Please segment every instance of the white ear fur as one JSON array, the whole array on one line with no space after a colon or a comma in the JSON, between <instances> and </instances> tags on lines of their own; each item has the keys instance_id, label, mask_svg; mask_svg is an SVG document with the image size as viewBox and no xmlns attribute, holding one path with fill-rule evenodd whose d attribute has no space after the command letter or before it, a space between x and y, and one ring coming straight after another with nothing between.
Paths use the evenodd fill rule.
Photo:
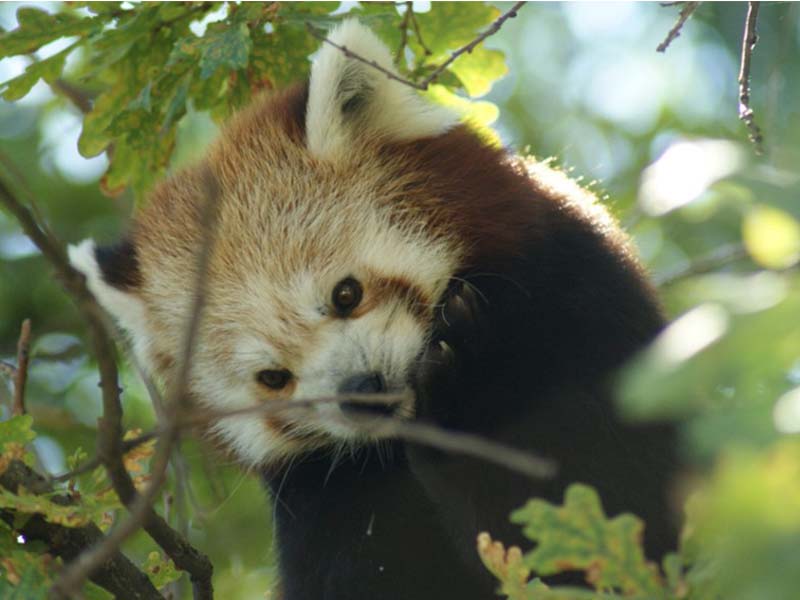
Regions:
<instances>
[{"instance_id":1,"label":"white ear fur","mask_svg":"<svg viewBox=\"0 0 800 600\"><path fill-rule=\"evenodd\" d=\"M87 239L76 245L69 245L68 254L71 265L86 276L88 288L96 298L102 307L116 319L122 327L132 334L143 332L145 325L145 311L143 302L135 294L123 291L106 283L96 259L94 240Z\"/></svg>"},{"instance_id":2,"label":"white ear fur","mask_svg":"<svg viewBox=\"0 0 800 600\"><path fill-rule=\"evenodd\" d=\"M409 86L393 80L370 65L349 57L342 50L324 42L311 68L306 121L307 142L309 150L319 158L333 160L350 155L356 136L371 135L394 141L404 141L439 135L456 123L457 119L448 109L427 102ZM329 33L328 39L367 60L376 62L383 68L395 73L390 52L372 31L353 18L343 22Z\"/></svg>"}]
</instances>

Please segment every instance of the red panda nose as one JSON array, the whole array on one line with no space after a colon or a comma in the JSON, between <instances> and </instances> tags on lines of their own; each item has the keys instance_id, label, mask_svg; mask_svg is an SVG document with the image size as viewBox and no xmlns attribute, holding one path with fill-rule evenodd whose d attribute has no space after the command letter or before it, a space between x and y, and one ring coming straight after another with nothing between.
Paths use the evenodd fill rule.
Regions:
<instances>
[{"instance_id":1,"label":"red panda nose","mask_svg":"<svg viewBox=\"0 0 800 600\"><path fill-rule=\"evenodd\" d=\"M371 373L364 373L349 377L340 386L338 391L340 395L355 394L378 394L387 392L387 387L385 379L381 373L375 372ZM389 415L394 412L395 406L386 403L374 402L343 402L340 406L345 412Z\"/></svg>"}]
</instances>

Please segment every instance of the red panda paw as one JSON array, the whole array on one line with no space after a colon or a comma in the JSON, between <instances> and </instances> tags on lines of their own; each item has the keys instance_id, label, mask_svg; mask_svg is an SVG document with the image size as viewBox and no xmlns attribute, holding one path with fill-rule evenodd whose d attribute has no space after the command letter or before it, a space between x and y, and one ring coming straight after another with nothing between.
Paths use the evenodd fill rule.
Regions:
<instances>
[{"instance_id":1,"label":"red panda paw","mask_svg":"<svg viewBox=\"0 0 800 600\"><path fill-rule=\"evenodd\" d=\"M485 323L485 300L473 286L462 280L452 280L440 303L437 307L430 342L420 358L413 382L417 397L417 418L431 418L437 421L447 421L450 410L447 402L442 402L443 398L457 397L457 390L466 383L466 373L474 371L477 366L487 327Z\"/></svg>"},{"instance_id":2,"label":"red panda paw","mask_svg":"<svg viewBox=\"0 0 800 600\"><path fill-rule=\"evenodd\" d=\"M466 280L453 279L443 297L440 306L436 312L436 319L434 325L432 343L443 342L451 348L453 353L464 363L469 363L477 358L485 344L488 328L486 321L486 300L479 290Z\"/></svg>"}]
</instances>

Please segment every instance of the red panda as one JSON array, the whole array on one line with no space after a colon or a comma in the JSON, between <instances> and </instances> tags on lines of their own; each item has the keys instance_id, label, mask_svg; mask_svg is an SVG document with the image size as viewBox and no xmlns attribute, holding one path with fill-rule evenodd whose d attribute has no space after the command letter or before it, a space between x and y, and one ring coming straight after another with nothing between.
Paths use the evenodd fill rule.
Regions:
<instances>
[{"instance_id":1,"label":"red panda","mask_svg":"<svg viewBox=\"0 0 800 600\"><path fill-rule=\"evenodd\" d=\"M213 250L209 261L207 296L190 375L190 393L197 405L225 410L339 395L392 393L407 399L396 405L326 403L279 418L251 413L221 417L209 430L246 465L259 470L274 497L283 599L487 600L495 586L474 552L476 534L485 530L510 543L524 543L507 515L531 496L560 502L566 485L576 481L596 486L609 512L632 511L646 520L645 548L654 557L674 546L676 535L668 504L669 484L676 467L674 428L663 424L627 424L614 412L610 384L615 370L656 335L664 323L657 299L626 237L592 195L558 172L487 144L445 109L428 103L412 89L325 44L313 64L309 82L260 98L230 121L201 164L178 173L157 186L119 244L99 248L90 239L70 249L71 263L83 272L93 293L129 334L138 360L162 381L172 377L192 300L196 255L205 238L201 220L204 173L212 173L219 190ZM473 433L553 459L559 472L552 480L529 480L473 459L457 458L397 440L377 443L346 417L369 412L431 422L446 429ZM330 40L391 71L391 54L369 29L350 19L331 32Z\"/></svg>"}]
</instances>

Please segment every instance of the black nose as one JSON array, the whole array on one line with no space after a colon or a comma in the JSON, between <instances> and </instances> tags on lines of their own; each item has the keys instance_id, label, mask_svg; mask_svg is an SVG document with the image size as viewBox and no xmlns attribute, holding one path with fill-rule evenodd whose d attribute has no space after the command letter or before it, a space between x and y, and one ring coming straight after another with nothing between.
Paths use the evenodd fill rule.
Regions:
<instances>
[{"instance_id":1,"label":"black nose","mask_svg":"<svg viewBox=\"0 0 800 600\"><path fill-rule=\"evenodd\" d=\"M338 391L340 395L355 394L376 394L385 393L387 390L386 382L381 373L376 372L359 374L346 379L340 386ZM352 402L343 402L340 406L345 412L380 415L389 415L393 413L395 409L394 405L378 402L362 402L354 401Z\"/></svg>"}]
</instances>

